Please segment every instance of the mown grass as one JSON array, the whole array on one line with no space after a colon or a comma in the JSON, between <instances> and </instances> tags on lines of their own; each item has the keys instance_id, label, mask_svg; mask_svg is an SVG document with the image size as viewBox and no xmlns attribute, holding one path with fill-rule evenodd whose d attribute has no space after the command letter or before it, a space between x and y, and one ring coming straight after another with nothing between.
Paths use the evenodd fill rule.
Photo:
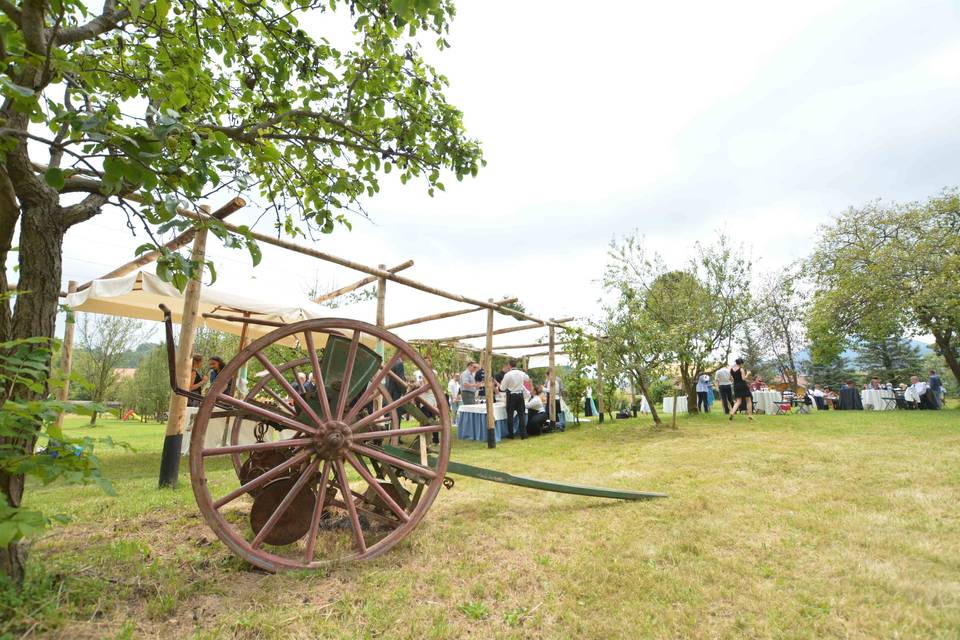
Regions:
<instances>
[{"instance_id":1,"label":"mown grass","mask_svg":"<svg viewBox=\"0 0 960 640\"><path fill-rule=\"evenodd\" d=\"M30 486L28 504L73 517L73 523L52 530L32 549L30 581L22 594L2 593L0 633L46 637L281 638L640 638L645 637L960 638L960 409L940 412L834 413L766 417L731 424L717 415L680 419L678 429L653 429L642 419L572 428L567 433L504 443L492 452L479 443L455 442L454 460L547 479L670 493L670 498L653 502L625 503L533 491L463 478L441 495L420 527L385 557L362 564L332 567L320 573L268 575L250 569L227 552L199 518L186 474L177 490L156 489L162 426L109 422L93 430L77 422L69 429L129 442L137 451L105 450L101 455L120 495L112 499L89 487Z\"/></svg>"}]
</instances>

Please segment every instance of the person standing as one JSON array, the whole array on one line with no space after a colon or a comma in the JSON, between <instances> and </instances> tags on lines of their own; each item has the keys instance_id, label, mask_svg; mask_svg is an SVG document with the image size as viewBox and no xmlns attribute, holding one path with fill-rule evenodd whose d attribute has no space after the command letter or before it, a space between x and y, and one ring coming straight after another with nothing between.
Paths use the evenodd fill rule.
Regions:
<instances>
[{"instance_id":1,"label":"person standing","mask_svg":"<svg viewBox=\"0 0 960 640\"><path fill-rule=\"evenodd\" d=\"M724 414L728 414L734 402L733 389L733 381L729 366L724 366L715 373L715 381L717 385L722 402Z\"/></svg>"},{"instance_id":2,"label":"person standing","mask_svg":"<svg viewBox=\"0 0 960 640\"><path fill-rule=\"evenodd\" d=\"M747 380L748 376L742 368L743 360L738 357L730 371L733 382L733 388L735 399L728 419L732 421L741 404L745 404L747 411L748 419L752 421L752 395Z\"/></svg>"},{"instance_id":3,"label":"person standing","mask_svg":"<svg viewBox=\"0 0 960 640\"><path fill-rule=\"evenodd\" d=\"M203 375L201 371L203 361L203 357L198 354L193 355L191 364L192 368L192 381L188 388L188 390L202 395L203 387L208 383L208 377ZM193 398L188 398L187 405L191 407L198 407L200 404L200 400Z\"/></svg>"},{"instance_id":4,"label":"person standing","mask_svg":"<svg viewBox=\"0 0 960 640\"><path fill-rule=\"evenodd\" d=\"M928 387L929 391L932 392L932 397L931 401L933 409L940 409L942 406L942 382L935 370L931 369L929 372Z\"/></svg>"},{"instance_id":5,"label":"person standing","mask_svg":"<svg viewBox=\"0 0 960 640\"><path fill-rule=\"evenodd\" d=\"M448 383L447 392L451 413L455 421L460 405L460 384L458 380L458 376L452 375Z\"/></svg>"},{"instance_id":6,"label":"person standing","mask_svg":"<svg viewBox=\"0 0 960 640\"><path fill-rule=\"evenodd\" d=\"M697 410L705 413L709 413L708 395L709 395L710 378L708 374L704 374L699 377L696 385L697 403Z\"/></svg>"},{"instance_id":7,"label":"person standing","mask_svg":"<svg viewBox=\"0 0 960 640\"><path fill-rule=\"evenodd\" d=\"M220 356L212 356L208 362L209 372L208 376L210 385L212 386L220 373L225 367L225 362ZM229 396L233 396L233 379L227 385L224 393Z\"/></svg>"},{"instance_id":8,"label":"person standing","mask_svg":"<svg viewBox=\"0 0 960 640\"><path fill-rule=\"evenodd\" d=\"M499 387L506 397L506 419L509 439L515 438L513 420L515 414L518 418L520 439L525 440L527 436L526 421L526 407L524 399L524 373L516 367L516 360L510 360L506 366L505 373Z\"/></svg>"},{"instance_id":9,"label":"person standing","mask_svg":"<svg viewBox=\"0 0 960 640\"><path fill-rule=\"evenodd\" d=\"M472 361L468 363L467 368L460 374L460 389L461 403L464 405L470 405L475 404L477 389L481 386L476 380L476 376L479 366L476 362Z\"/></svg>"}]
</instances>

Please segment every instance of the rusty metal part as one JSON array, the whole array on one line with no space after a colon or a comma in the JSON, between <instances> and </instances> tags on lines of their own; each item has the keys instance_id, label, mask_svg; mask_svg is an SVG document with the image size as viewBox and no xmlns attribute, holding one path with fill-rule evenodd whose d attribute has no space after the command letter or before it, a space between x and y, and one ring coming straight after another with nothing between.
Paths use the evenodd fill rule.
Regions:
<instances>
[{"instance_id":1,"label":"rusty metal part","mask_svg":"<svg viewBox=\"0 0 960 640\"><path fill-rule=\"evenodd\" d=\"M265 451L252 451L242 465L238 475L241 485L244 485L287 460L292 454L292 450L267 450ZM256 496L260 493L260 489L255 489L250 492L250 495Z\"/></svg>"},{"instance_id":2,"label":"rusty metal part","mask_svg":"<svg viewBox=\"0 0 960 640\"><path fill-rule=\"evenodd\" d=\"M289 545L304 537L309 530L311 517L316 501L316 496L310 488L304 488L297 495L263 541L267 544L277 546ZM282 478L269 482L257 495L250 512L250 525L255 534L259 532L294 486L294 478Z\"/></svg>"}]
</instances>

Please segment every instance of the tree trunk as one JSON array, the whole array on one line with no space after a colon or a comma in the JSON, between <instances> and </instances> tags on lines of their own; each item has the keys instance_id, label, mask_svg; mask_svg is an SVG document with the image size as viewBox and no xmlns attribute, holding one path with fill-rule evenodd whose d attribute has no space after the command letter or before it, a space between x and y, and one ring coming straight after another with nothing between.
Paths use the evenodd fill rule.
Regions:
<instances>
[{"instance_id":1,"label":"tree trunk","mask_svg":"<svg viewBox=\"0 0 960 640\"><path fill-rule=\"evenodd\" d=\"M688 403L688 414L693 415L699 413L697 402L696 387L696 381L699 374L691 375L690 369L690 365L686 364L682 364L680 368L681 378L684 393L687 397Z\"/></svg>"},{"instance_id":2,"label":"tree trunk","mask_svg":"<svg viewBox=\"0 0 960 640\"><path fill-rule=\"evenodd\" d=\"M61 220L60 209L53 201L45 205L25 208L21 220L21 232L19 248L19 291L28 292L17 296L9 334L5 339L20 339L32 337L54 338L56 313L58 309L62 267L62 246L65 229ZM22 542L15 542L0 550L0 570L16 582L21 584L25 574L28 547ZM13 475L0 470L0 488L8 506L18 509L21 505L25 478L22 474ZM34 433L26 437L0 439L0 444L18 448L25 454L32 455L40 427L39 423ZM16 396L23 398L27 393L22 390Z\"/></svg>"},{"instance_id":3,"label":"tree trunk","mask_svg":"<svg viewBox=\"0 0 960 640\"><path fill-rule=\"evenodd\" d=\"M646 399L651 411L651 416L654 420L654 424L659 426L662 425L661 420L650 395L647 387L642 375L637 375L636 378L637 382L642 394Z\"/></svg>"},{"instance_id":4,"label":"tree trunk","mask_svg":"<svg viewBox=\"0 0 960 640\"><path fill-rule=\"evenodd\" d=\"M960 385L960 362L958 360L954 345L952 343L952 331L942 332L937 331L933 333L937 345L940 350L943 357L958 383Z\"/></svg>"},{"instance_id":5,"label":"tree trunk","mask_svg":"<svg viewBox=\"0 0 960 640\"><path fill-rule=\"evenodd\" d=\"M95 426L98 415L98 411L93 411L91 415L90 422L90 426Z\"/></svg>"}]
</instances>

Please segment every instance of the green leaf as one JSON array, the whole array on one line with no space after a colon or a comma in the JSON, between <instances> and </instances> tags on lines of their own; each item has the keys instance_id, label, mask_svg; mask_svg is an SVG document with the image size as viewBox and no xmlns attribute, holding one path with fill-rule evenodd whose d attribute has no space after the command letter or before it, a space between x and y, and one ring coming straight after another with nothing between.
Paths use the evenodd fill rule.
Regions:
<instances>
[{"instance_id":1,"label":"green leaf","mask_svg":"<svg viewBox=\"0 0 960 640\"><path fill-rule=\"evenodd\" d=\"M252 259L253 266L257 266L261 262L262 256L261 250L256 242L251 240L247 242L247 247Z\"/></svg>"},{"instance_id":2,"label":"green leaf","mask_svg":"<svg viewBox=\"0 0 960 640\"><path fill-rule=\"evenodd\" d=\"M65 186L65 176L63 170L51 167L47 169L44 175L45 181L53 188L59 191Z\"/></svg>"}]
</instances>

